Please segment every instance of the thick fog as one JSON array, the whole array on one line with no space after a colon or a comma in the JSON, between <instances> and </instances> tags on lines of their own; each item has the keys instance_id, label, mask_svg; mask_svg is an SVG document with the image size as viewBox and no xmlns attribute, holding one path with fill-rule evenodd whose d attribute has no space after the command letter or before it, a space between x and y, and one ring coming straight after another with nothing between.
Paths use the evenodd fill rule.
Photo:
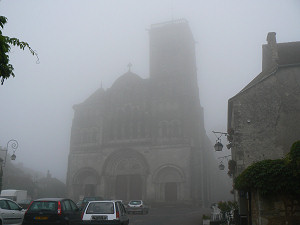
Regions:
<instances>
[{"instance_id":1,"label":"thick fog","mask_svg":"<svg viewBox=\"0 0 300 225\"><path fill-rule=\"evenodd\" d=\"M10 56L16 77L6 80L0 88L1 115L0 120L0 144L3 148L10 139L16 139L19 143L16 162L46 174L48 169L53 176L65 181L69 149L70 134L73 116L72 106L83 101L102 85L105 89L109 88L116 79L128 70L128 62L132 63L132 71L144 78L149 77L149 43L148 30L151 24L182 18L187 19L196 42L199 93L202 107L204 107L206 132L213 142L215 138L212 131L227 131L227 101L236 94L257 75L261 72L261 48L266 42L267 33L273 31L277 33L277 42L300 41L300 0L254 0L250 1L224 0L191 1L187 0L155 0L149 1L135 0L119 1L103 0L99 1L93 0L42 1L34 0L19 1L15 0L1 0L0 5L0 14L8 18L8 22L3 30L3 34L27 42L38 54L40 64L36 63L37 59L27 50L23 51L13 47Z\"/></svg>"}]
</instances>

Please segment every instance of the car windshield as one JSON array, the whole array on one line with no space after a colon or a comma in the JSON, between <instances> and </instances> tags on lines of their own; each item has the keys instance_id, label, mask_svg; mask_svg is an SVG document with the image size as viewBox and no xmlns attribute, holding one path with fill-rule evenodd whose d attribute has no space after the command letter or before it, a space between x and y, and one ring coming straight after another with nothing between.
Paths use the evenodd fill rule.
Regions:
<instances>
[{"instance_id":1,"label":"car windshield","mask_svg":"<svg viewBox=\"0 0 300 225\"><path fill-rule=\"evenodd\" d=\"M135 205L139 205L143 203L140 201L130 201L130 203L128 204Z\"/></svg>"},{"instance_id":2,"label":"car windshield","mask_svg":"<svg viewBox=\"0 0 300 225\"><path fill-rule=\"evenodd\" d=\"M86 209L86 214L114 214L114 206L112 202L93 202L89 204L87 210Z\"/></svg>"},{"instance_id":3,"label":"car windshield","mask_svg":"<svg viewBox=\"0 0 300 225\"><path fill-rule=\"evenodd\" d=\"M28 212L39 211L57 211L57 202L51 201L34 201L31 205L29 209L28 208Z\"/></svg>"}]
</instances>

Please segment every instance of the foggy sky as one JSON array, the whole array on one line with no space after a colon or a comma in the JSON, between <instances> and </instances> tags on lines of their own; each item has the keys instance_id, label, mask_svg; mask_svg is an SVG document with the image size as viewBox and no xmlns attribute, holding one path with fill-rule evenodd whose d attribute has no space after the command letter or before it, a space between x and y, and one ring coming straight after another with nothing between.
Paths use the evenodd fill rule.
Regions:
<instances>
[{"instance_id":1,"label":"foggy sky","mask_svg":"<svg viewBox=\"0 0 300 225\"><path fill-rule=\"evenodd\" d=\"M206 132L213 142L214 136L211 131L226 131L227 123L227 101L237 93L261 72L261 46L266 43L267 33L273 31L277 33L277 42L285 42L300 41L300 0L253 0L249 1L229 0L209 0L205 1L195 0L125 0L121 1L103 0L53 0L49 1L31 0L22 1L12 0L1 0L0 5L0 14L8 18L3 34L12 37L16 37L29 43L32 48L37 51L41 63L36 64L36 58L30 54L28 50L23 51L13 47L10 56L16 77L5 81L4 85L0 87L0 145L4 147L11 138L19 141L16 163L22 163L27 167L42 171L46 176L47 170L55 177L65 181L69 148L70 133L73 116L72 106L83 101L103 84L104 89L109 88L117 78L128 70L127 63L132 62L132 71L144 78L149 78L149 43L148 30L151 24L182 18L188 19L196 43L199 93L201 104L204 108Z\"/></svg>"}]
</instances>

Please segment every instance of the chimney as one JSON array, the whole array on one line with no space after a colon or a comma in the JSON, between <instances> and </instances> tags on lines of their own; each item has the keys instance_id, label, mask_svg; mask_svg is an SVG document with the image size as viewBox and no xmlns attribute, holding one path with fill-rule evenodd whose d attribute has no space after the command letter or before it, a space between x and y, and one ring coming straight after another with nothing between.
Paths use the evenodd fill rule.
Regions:
<instances>
[{"instance_id":1,"label":"chimney","mask_svg":"<svg viewBox=\"0 0 300 225\"><path fill-rule=\"evenodd\" d=\"M265 45L263 45L263 53L262 66L262 70L269 69L269 68L274 66L277 65L277 62L279 58L278 53L278 49L276 39L276 33L274 32L269 32L267 36L267 44Z\"/></svg>"}]
</instances>

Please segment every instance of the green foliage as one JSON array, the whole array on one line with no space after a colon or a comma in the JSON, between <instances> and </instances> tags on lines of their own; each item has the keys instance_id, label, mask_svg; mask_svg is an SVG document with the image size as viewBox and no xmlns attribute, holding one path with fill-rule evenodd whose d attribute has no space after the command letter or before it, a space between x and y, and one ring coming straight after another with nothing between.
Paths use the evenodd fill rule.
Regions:
<instances>
[{"instance_id":1,"label":"green foliage","mask_svg":"<svg viewBox=\"0 0 300 225\"><path fill-rule=\"evenodd\" d=\"M294 166L300 166L300 141L296 141L298 142L295 142L292 146L290 151L286 158L288 161L289 162L293 164L297 164Z\"/></svg>"},{"instance_id":2,"label":"green foliage","mask_svg":"<svg viewBox=\"0 0 300 225\"><path fill-rule=\"evenodd\" d=\"M233 160L229 160L228 163L228 175L231 177L235 174L236 170L236 162Z\"/></svg>"},{"instance_id":3,"label":"green foliage","mask_svg":"<svg viewBox=\"0 0 300 225\"><path fill-rule=\"evenodd\" d=\"M210 216L203 214L202 219L205 220L209 220L210 218Z\"/></svg>"},{"instance_id":4,"label":"green foliage","mask_svg":"<svg viewBox=\"0 0 300 225\"><path fill-rule=\"evenodd\" d=\"M37 53L30 47L28 43L20 41L19 39L15 38L11 38L7 36L2 35L2 30L7 22L7 18L3 16L0 16L0 28L1 26L0 35L0 75L1 85L3 85L5 79L7 79L10 77L14 77L15 75L13 72L14 68L13 67L9 62L9 53L11 49L11 46L16 46L23 50L26 48L28 48L32 55L35 55L39 61Z\"/></svg>"},{"instance_id":5,"label":"green foliage","mask_svg":"<svg viewBox=\"0 0 300 225\"><path fill-rule=\"evenodd\" d=\"M235 178L234 183L234 188L240 190L246 190L257 189L263 195L277 195L281 194L286 195L300 195L300 165L299 161L300 157L300 141L293 144L289 153L284 159L270 160L264 160L253 164L243 171L239 176Z\"/></svg>"},{"instance_id":6,"label":"green foliage","mask_svg":"<svg viewBox=\"0 0 300 225\"><path fill-rule=\"evenodd\" d=\"M230 216L233 211L238 209L238 205L236 201L222 201L218 202L218 207L220 210L224 220L228 221L230 220Z\"/></svg>"},{"instance_id":7,"label":"green foliage","mask_svg":"<svg viewBox=\"0 0 300 225\"><path fill-rule=\"evenodd\" d=\"M222 214L226 213L230 213L233 209L234 210L238 209L238 205L236 201L222 201L218 202L218 207L221 211Z\"/></svg>"}]
</instances>

